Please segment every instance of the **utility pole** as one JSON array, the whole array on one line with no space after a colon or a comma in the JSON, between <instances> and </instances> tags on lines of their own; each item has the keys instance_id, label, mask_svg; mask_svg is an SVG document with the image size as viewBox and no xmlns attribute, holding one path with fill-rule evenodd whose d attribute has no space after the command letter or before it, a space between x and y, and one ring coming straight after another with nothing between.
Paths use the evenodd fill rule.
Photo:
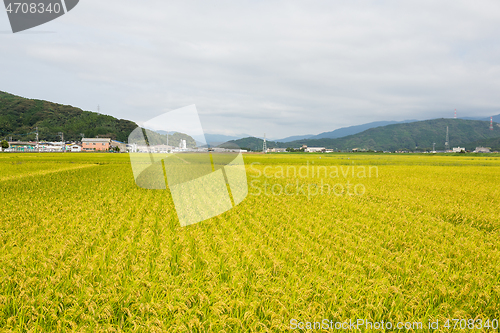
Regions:
<instances>
[{"instance_id":1,"label":"utility pole","mask_svg":"<svg viewBox=\"0 0 500 333\"><path fill-rule=\"evenodd\" d=\"M63 132L61 132L57 133L61 136L62 144L62 152L65 152L65 147L64 136Z\"/></svg>"},{"instance_id":2,"label":"utility pole","mask_svg":"<svg viewBox=\"0 0 500 333\"><path fill-rule=\"evenodd\" d=\"M267 149L266 138L266 134L264 133L263 148L263 152L266 153L267 153Z\"/></svg>"},{"instance_id":3,"label":"utility pole","mask_svg":"<svg viewBox=\"0 0 500 333\"><path fill-rule=\"evenodd\" d=\"M449 150L449 130L447 125L446 135L445 148L446 151Z\"/></svg>"},{"instance_id":4,"label":"utility pole","mask_svg":"<svg viewBox=\"0 0 500 333\"><path fill-rule=\"evenodd\" d=\"M433 143L433 152L435 152L435 143Z\"/></svg>"}]
</instances>

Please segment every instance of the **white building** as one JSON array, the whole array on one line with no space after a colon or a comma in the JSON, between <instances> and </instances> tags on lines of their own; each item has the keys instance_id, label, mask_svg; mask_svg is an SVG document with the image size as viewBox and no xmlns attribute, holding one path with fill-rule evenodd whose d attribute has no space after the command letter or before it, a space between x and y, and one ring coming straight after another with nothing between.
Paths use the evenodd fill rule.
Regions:
<instances>
[{"instance_id":1,"label":"white building","mask_svg":"<svg viewBox=\"0 0 500 333\"><path fill-rule=\"evenodd\" d=\"M225 148L216 147L209 149L213 152L218 153L226 153L231 152L236 153L243 152L247 152L247 150L245 150L234 148Z\"/></svg>"},{"instance_id":2,"label":"white building","mask_svg":"<svg viewBox=\"0 0 500 333\"><path fill-rule=\"evenodd\" d=\"M475 148L474 153L491 153L490 148L482 147L476 147L476 150Z\"/></svg>"},{"instance_id":3,"label":"white building","mask_svg":"<svg viewBox=\"0 0 500 333\"><path fill-rule=\"evenodd\" d=\"M150 146L149 149L151 153L166 153L170 152L175 148L169 145L152 145L154 146Z\"/></svg>"},{"instance_id":4,"label":"white building","mask_svg":"<svg viewBox=\"0 0 500 333\"><path fill-rule=\"evenodd\" d=\"M268 147L267 152L286 152L286 148L269 148Z\"/></svg>"},{"instance_id":5,"label":"white building","mask_svg":"<svg viewBox=\"0 0 500 333\"><path fill-rule=\"evenodd\" d=\"M459 147L455 147L457 148L453 148L453 152L456 153L461 153L459 152L463 151L465 152L465 148Z\"/></svg>"},{"instance_id":6,"label":"white building","mask_svg":"<svg viewBox=\"0 0 500 333\"><path fill-rule=\"evenodd\" d=\"M67 145L66 147L66 151L73 152L81 152L82 150L82 146L81 146L77 144L73 144L71 145Z\"/></svg>"},{"instance_id":7,"label":"white building","mask_svg":"<svg viewBox=\"0 0 500 333\"><path fill-rule=\"evenodd\" d=\"M326 150L326 148L324 147L307 147L306 149L305 147L305 152L322 152Z\"/></svg>"},{"instance_id":8,"label":"white building","mask_svg":"<svg viewBox=\"0 0 500 333\"><path fill-rule=\"evenodd\" d=\"M39 145L39 151L44 152L62 152L63 150L63 143L61 142L40 142Z\"/></svg>"}]
</instances>

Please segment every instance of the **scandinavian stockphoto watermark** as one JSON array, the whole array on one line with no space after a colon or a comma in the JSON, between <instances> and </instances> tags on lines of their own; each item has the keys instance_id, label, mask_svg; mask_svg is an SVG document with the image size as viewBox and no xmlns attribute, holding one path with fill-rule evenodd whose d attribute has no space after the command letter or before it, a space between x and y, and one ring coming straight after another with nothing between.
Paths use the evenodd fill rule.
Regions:
<instances>
[{"instance_id":1,"label":"scandinavian stockphoto watermark","mask_svg":"<svg viewBox=\"0 0 500 333\"><path fill-rule=\"evenodd\" d=\"M268 165L262 168L260 167L261 163L257 162L250 164L250 178L254 178L250 181L250 195L257 196L263 195L268 196L305 196L309 198L320 195L349 196L363 196L366 192L366 188L362 180L369 178L378 178L379 171L377 166L354 165L316 165L314 161L307 160L305 165L288 165L284 166L278 165Z\"/></svg>"},{"instance_id":2,"label":"scandinavian stockphoto watermark","mask_svg":"<svg viewBox=\"0 0 500 333\"><path fill-rule=\"evenodd\" d=\"M33 0L29 1L11 0L4 0L5 6L13 33L15 33L33 28L53 20L65 14L74 8L78 4L79 0Z\"/></svg>"},{"instance_id":3,"label":"scandinavian stockphoto watermark","mask_svg":"<svg viewBox=\"0 0 500 333\"><path fill-rule=\"evenodd\" d=\"M247 177L243 157L239 148L235 145L229 148L213 150L207 144L195 104L165 113L144 123L130 134L128 142L131 163L135 181L138 186L147 189L155 189L166 190L168 185L181 226L185 226L202 221L226 212L243 201L248 193Z\"/></svg>"},{"instance_id":4,"label":"scandinavian stockphoto watermark","mask_svg":"<svg viewBox=\"0 0 500 333\"><path fill-rule=\"evenodd\" d=\"M465 318L457 318L429 320L425 322L421 321L387 321L381 320L379 321L359 318L352 320L336 321L327 319L323 319L318 321L303 321L295 319L291 319L289 324L291 330L302 330L313 331L317 330L326 331L332 330L339 331L380 331L384 332L391 331L410 331L412 332L425 330L426 331L463 331L467 330L496 331L499 329L499 319Z\"/></svg>"}]
</instances>

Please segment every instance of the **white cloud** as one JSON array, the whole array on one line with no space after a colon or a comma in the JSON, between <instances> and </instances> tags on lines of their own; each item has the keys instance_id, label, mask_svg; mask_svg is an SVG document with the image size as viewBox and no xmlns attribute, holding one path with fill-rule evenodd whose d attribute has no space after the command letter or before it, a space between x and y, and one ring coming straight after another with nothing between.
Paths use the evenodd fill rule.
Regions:
<instances>
[{"instance_id":1,"label":"white cloud","mask_svg":"<svg viewBox=\"0 0 500 333\"><path fill-rule=\"evenodd\" d=\"M108 1L84 0L68 14L33 31L57 31L51 34L1 34L0 50L8 67L0 78L0 89L30 97L52 100L93 110L100 104L103 112L122 118L144 121L166 111L196 103L206 132L267 134L273 137L320 132L376 120L422 119L452 115L455 108L464 116L499 114L500 38L497 33L500 27L500 3L493 1L466 2L456 1L381 1L353 1L337 4L330 1L232 1L167 3L163 1ZM6 16L0 20L0 30L9 30Z\"/></svg>"}]
</instances>

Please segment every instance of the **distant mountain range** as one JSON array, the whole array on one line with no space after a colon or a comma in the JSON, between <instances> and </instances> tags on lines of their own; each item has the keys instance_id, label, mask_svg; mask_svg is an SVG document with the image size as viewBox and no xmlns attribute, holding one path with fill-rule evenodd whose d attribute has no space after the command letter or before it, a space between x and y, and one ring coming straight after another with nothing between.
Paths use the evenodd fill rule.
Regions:
<instances>
[{"instance_id":1,"label":"distant mountain range","mask_svg":"<svg viewBox=\"0 0 500 333\"><path fill-rule=\"evenodd\" d=\"M298 140L309 139L337 138L355 134L359 133L371 128L379 127L388 125L393 124L410 122L419 121L417 120L407 120L402 122L394 121L380 121L372 122L360 125L356 125L347 127L340 128L332 131L327 132L323 132L316 135L312 134L306 135L299 135L287 137L283 139L277 139L272 141L283 142L290 142Z\"/></svg>"},{"instance_id":2,"label":"distant mountain range","mask_svg":"<svg viewBox=\"0 0 500 333\"><path fill-rule=\"evenodd\" d=\"M489 130L489 121L454 119L441 119L428 120L393 124L370 128L360 133L337 138L304 139L287 142L281 142L267 141L268 148L279 147L299 148L304 144L311 147L322 147L341 150L349 150L354 148L370 150L386 150L390 151L401 150L431 150L434 142L436 150L443 150L446 137L446 127L449 128L450 147L460 146L469 149L473 149L479 140L488 140L500 137L500 125L496 122L493 130ZM253 150L262 150L263 139L253 138L246 138L229 142Z\"/></svg>"},{"instance_id":3,"label":"distant mountain range","mask_svg":"<svg viewBox=\"0 0 500 333\"><path fill-rule=\"evenodd\" d=\"M287 138L273 140L273 141L282 142L290 142L298 140L307 139L308 139L315 136L316 135L310 134L306 135L300 135L285 137Z\"/></svg>"},{"instance_id":4,"label":"distant mountain range","mask_svg":"<svg viewBox=\"0 0 500 333\"><path fill-rule=\"evenodd\" d=\"M357 134L369 129L379 127L396 124L416 122L420 120L414 120L394 121L380 121L372 122L364 124L340 128L332 131L326 132L321 133L316 135L311 134L305 135L299 135L287 137L286 138L273 140L279 142L290 142L298 140L309 139L337 138L345 137L345 136ZM458 119L473 120L490 121L490 118L472 117L464 117ZM500 114L493 117L493 122L500 122Z\"/></svg>"},{"instance_id":5,"label":"distant mountain range","mask_svg":"<svg viewBox=\"0 0 500 333\"><path fill-rule=\"evenodd\" d=\"M473 117L454 119L434 119L422 121L408 120L400 122L394 121L380 121L337 129L333 131L316 134L298 135L268 142L267 147L289 147L298 148L305 144L309 146L319 146L342 150L355 148L379 150L397 150L401 149L414 150L415 148L428 150L432 148L432 143L436 142L436 149L444 149L446 126L449 126L450 146L464 146L468 149L474 149L476 144L498 148L500 133L500 114L493 117L495 123L494 130L489 131L489 117ZM21 97L0 91L0 137L16 140L31 140L35 139L34 128L38 127L40 140L59 140L58 132L63 132L66 140L79 140L82 134L86 137L106 136L126 143L129 135L137 126L134 122L83 110L72 106ZM235 143L241 147L261 151L263 140L246 134L234 135L206 134L203 138L186 138L189 146L195 145L195 141L202 142L206 140L210 146L224 146L225 141ZM171 132L168 138L175 142L185 137L180 133ZM163 142L166 137L165 133L159 131L157 140Z\"/></svg>"},{"instance_id":6,"label":"distant mountain range","mask_svg":"<svg viewBox=\"0 0 500 333\"><path fill-rule=\"evenodd\" d=\"M329 132L324 132L314 136L307 138L310 139L316 139L333 138L331 139L343 137L360 133L371 128L381 127L393 124L415 122L419 120L406 120L404 121L380 121L372 122L360 125L351 126L337 129L333 131Z\"/></svg>"},{"instance_id":7,"label":"distant mountain range","mask_svg":"<svg viewBox=\"0 0 500 333\"><path fill-rule=\"evenodd\" d=\"M238 134L233 136L217 134L209 134L205 133L205 139L208 144L213 147L225 142L232 140L235 140L251 136L247 134Z\"/></svg>"},{"instance_id":8,"label":"distant mountain range","mask_svg":"<svg viewBox=\"0 0 500 333\"><path fill-rule=\"evenodd\" d=\"M485 117L487 118L481 117L459 117L459 119L471 120L475 120L488 121L488 122L490 121L490 117ZM500 123L500 114L492 117L493 122L495 122Z\"/></svg>"},{"instance_id":9,"label":"distant mountain range","mask_svg":"<svg viewBox=\"0 0 500 333\"><path fill-rule=\"evenodd\" d=\"M418 122L419 120L411 119L413 120L395 121L377 121L359 125L355 125L341 128L331 131L318 134L295 135L280 139L269 139L274 142L278 142L287 143L300 140L309 139L313 140L318 139L330 138L334 139L356 134L372 128L381 127L394 124L400 124L405 123ZM254 136L246 134L239 134L232 136L217 134L205 134L206 141L213 147L214 147L229 141L233 141ZM472 120L490 121L490 118L476 117L464 117L458 119ZM494 122L500 122L500 114L492 117ZM197 142L201 142L201 138L195 138ZM156 131L159 133L162 131ZM166 133L160 133L165 135Z\"/></svg>"},{"instance_id":10,"label":"distant mountain range","mask_svg":"<svg viewBox=\"0 0 500 333\"><path fill-rule=\"evenodd\" d=\"M232 140L222 144L218 147L225 148L234 148L234 144L242 149L245 149L253 151L262 151L263 145L263 139L258 138L254 137L249 137L236 140ZM286 143L277 142L273 141L266 141L268 148L290 147L295 144L290 145Z\"/></svg>"},{"instance_id":11,"label":"distant mountain range","mask_svg":"<svg viewBox=\"0 0 500 333\"><path fill-rule=\"evenodd\" d=\"M251 136L247 134L241 134L233 136L218 134L209 134L205 133L204 135L192 136L196 140L196 144L200 147L205 147L209 146L212 147L216 147L221 144L230 141L232 141ZM155 131L159 133L161 132L165 132L161 134L163 134L167 133L165 131Z\"/></svg>"}]
</instances>

